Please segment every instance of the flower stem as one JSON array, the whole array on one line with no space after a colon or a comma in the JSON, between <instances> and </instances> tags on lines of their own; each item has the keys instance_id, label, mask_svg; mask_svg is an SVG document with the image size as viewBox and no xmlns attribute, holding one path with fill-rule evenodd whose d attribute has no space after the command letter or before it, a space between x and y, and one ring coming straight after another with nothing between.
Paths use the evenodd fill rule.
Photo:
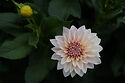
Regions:
<instances>
[{"instance_id":1,"label":"flower stem","mask_svg":"<svg viewBox=\"0 0 125 83\"><path fill-rule=\"evenodd\" d=\"M11 0L16 6L20 5L16 2L14 1L16 0Z\"/></svg>"}]
</instances>

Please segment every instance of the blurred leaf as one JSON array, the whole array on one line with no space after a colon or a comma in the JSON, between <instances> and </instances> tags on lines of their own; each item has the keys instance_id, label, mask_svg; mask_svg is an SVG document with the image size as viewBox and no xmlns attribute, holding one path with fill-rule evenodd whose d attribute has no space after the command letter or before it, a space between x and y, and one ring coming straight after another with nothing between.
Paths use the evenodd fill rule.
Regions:
<instances>
[{"instance_id":1,"label":"blurred leaf","mask_svg":"<svg viewBox=\"0 0 125 83\"><path fill-rule=\"evenodd\" d=\"M29 38L29 42L28 40L29 45L34 46L36 48L37 48L37 44L39 41L39 35L40 35L38 30L38 26L37 28L35 24L28 24L24 27L26 27L32 30L33 31L30 37Z\"/></svg>"},{"instance_id":2,"label":"blurred leaf","mask_svg":"<svg viewBox=\"0 0 125 83\"><path fill-rule=\"evenodd\" d=\"M112 19L122 13L123 13L123 10L117 10L113 11L108 14L106 14L106 18L109 20Z\"/></svg>"},{"instance_id":3,"label":"blurred leaf","mask_svg":"<svg viewBox=\"0 0 125 83\"><path fill-rule=\"evenodd\" d=\"M29 44L30 45L35 47L36 49L37 47L37 45L39 41L39 37L37 37L33 32L30 37L28 42Z\"/></svg>"},{"instance_id":4,"label":"blurred leaf","mask_svg":"<svg viewBox=\"0 0 125 83\"><path fill-rule=\"evenodd\" d=\"M48 52L47 46L42 47L41 45L41 47L42 49L39 48L40 50L31 56L30 57L29 61L29 65L27 69L26 70L25 77L26 83L40 83L40 81L41 81L45 78L48 73L55 65L50 59L49 55L50 57L50 54Z\"/></svg>"},{"instance_id":5,"label":"blurred leaf","mask_svg":"<svg viewBox=\"0 0 125 83\"><path fill-rule=\"evenodd\" d=\"M72 16L80 18L81 16L81 10L80 5L78 0L51 0L50 4L49 5L48 11L50 16L55 16L61 19L67 19L69 15L73 15Z\"/></svg>"},{"instance_id":6,"label":"blurred leaf","mask_svg":"<svg viewBox=\"0 0 125 83\"><path fill-rule=\"evenodd\" d=\"M119 21L125 23L125 17L124 17L119 20Z\"/></svg>"},{"instance_id":7,"label":"blurred leaf","mask_svg":"<svg viewBox=\"0 0 125 83\"><path fill-rule=\"evenodd\" d=\"M44 30L44 32L43 32L46 38L47 37L48 39L48 36L51 37L49 36L53 36L61 34L62 30L63 30L63 26L68 27L69 27L72 21L63 21L58 19L54 17L49 17L45 19L44 19L42 23L42 26Z\"/></svg>"},{"instance_id":8,"label":"blurred leaf","mask_svg":"<svg viewBox=\"0 0 125 83\"><path fill-rule=\"evenodd\" d=\"M49 0L33 0L34 4L36 4L41 10L42 14L46 14L47 12Z\"/></svg>"},{"instance_id":9,"label":"blurred leaf","mask_svg":"<svg viewBox=\"0 0 125 83\"><path fill-rule=\"evenodd\" d=\"M1 17L0 21L1 19L0 23L2 27L2 23L4 24L6 23L10 24L8 23L17 23L18 20L18 23L20 19L21 19L19 15L15 13L0 13L0 19ZM8 25L3 25L3 26L7 26Z\"/></svg>"},{"instance_id":10,"label":"blurred leaf","mask_svg":"<svg viewBox=\"0 0 125 83\"><path fill-rule=\"evenodd\" d=\"M21 16L17 15L19 14L13 13L0 13L0 29L7 33L8 33L15 36L22 34L21 29L20 31L21 26L19 24L20 21L22 21Z\"/></svg>"},{"instance_id":11,"label":"blurred leaf","mask_svg":"<svg viewBox=\"0 0 125 83\"><path fill-rule=\"evenodd\" d=\"M8 41L4 42L0 48L0 57L6 58L9 59L20 59L26 57L30 52L32 48L29 46L28 46L27 42L28 40L27 39L29 38L29 34L24 34L20 36L19 36L15 39L12 41Z\"/></svg>"},{"instance_id":12,"label":"blurred leaf","mask_svg":"<svg viewBox=\"0 0 125 83\"><path fill-rule=\"evenodd\" d=\"M25 27L31 29L33 31L35 31L35 26L36 28L35 24L28 24L26 25L25 26Z\"/></svg>"}]
</instances>

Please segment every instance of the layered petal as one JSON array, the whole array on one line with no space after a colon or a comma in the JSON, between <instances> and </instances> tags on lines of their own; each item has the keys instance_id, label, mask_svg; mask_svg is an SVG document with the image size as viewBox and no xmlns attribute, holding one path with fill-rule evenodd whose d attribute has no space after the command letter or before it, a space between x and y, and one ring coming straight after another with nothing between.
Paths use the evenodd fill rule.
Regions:
<instances>
[{"instance_id":1,"label":"layered petal","mask_svg":"<svg viewBox=\"0 0 125 83\"><path fill-rule=\"evenodd\" d=\"M56 60L58 60L57 69L58 70L63 69L64 78L70 75L73 77L77 74L82 77L87 71L87 68L92 69L94 69L94 65L102 64L101 63L100 56L99 52L102 51L103 48L99 45L101 41L101 39L97 37L97 33L93 33L92 34L91 29L86 29L84 25L77 29L73 24L70 29L63 27L63 35L61 36L55 36L55 39L50 39L50 41L55 47L52 48L52 51L56 52L52 55L51 59Z\"/></svg>"}]
</instances>

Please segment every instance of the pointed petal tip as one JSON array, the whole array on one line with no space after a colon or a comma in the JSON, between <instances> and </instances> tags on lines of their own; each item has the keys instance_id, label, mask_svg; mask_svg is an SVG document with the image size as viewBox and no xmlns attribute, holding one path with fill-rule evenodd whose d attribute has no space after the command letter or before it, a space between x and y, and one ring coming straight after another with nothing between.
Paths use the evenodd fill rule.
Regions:
<instances>
[{"instance_id":1,"label":"pointed petal tip","mask_svg":"<svg viewBox=\"0 0 125 83\"><path fill-rule=\"evenodd\" d=\"M56 39L50 39L50 41L55 47L59 47L58 46Z\"/></svg>"},{"instance_id":2,"label":"pointed petal tip","mask_svg":"<svg viewBox=\"0 0 125 83\"><path fill-rule=\"evenodd\" d=\"M78 27L81 28L86 29L85 25L80 26L82 27Z\"/></svg>"}]
</instances>

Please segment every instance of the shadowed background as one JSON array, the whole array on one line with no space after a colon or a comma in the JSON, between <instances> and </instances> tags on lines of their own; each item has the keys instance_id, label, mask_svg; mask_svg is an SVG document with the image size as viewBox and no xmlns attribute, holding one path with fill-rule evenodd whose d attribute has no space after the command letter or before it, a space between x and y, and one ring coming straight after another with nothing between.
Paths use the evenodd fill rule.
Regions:
<instances>
[{"instance_id":1,"label":"shadowed background","mask_svg":"<svg viewBox=\"0 0 125 83\"><path fill-rule=\"evenodd\" d=\"M38 43L38 48L32 48L33 50L29 52L26 52L27 55L14 57L17 55L21 53L23 54L25 50L30 50L27 48L22 49L18 47L23 45L26 46L27 44L25 45L21 43L22 44L13 43L17 37L17 36L31 31L23 27L27 24L27 23L25 19L16 13L17 13L16 6L10 1L12 0L0 0L0 83L80 83L120 83L125 83L125 27L125 0L17 0L15 1L23 3L25 2L30 5L35 9L38 11L40 18L36 16L36 20L38 21L44 18L47 18L43 22L42 20L42 25L41 29L43 30L42 37ZM69 75L67 78L64 78L62 71L63 70L57 71L56 67L57 61L54 61L50 59L53 53L51 50L52 45L51 45L49 40L50 38L54 38L55 35L61 35L62 33L62 26L66 26L69 27L69 25L74 25L77 27L79 27L86 24L86 28L91 28L92 32L96 32L101 39L101 44L104 50L100 52L102 63L102 64L95 66L94 70L88 69L88 70L86 74L82 77L80 77L77 75L73 78L72 79ZM10 45L7 44L8 48L9 49L3 50L3 43L5 46L6 42L6 41L14 40L10 43ZM4 52L9 53L6 55L11 55L6 57ZM21 49L17 52L17 50L12 50L15 49L19 49L17 48ZM24 40L26 36L23 37ZM33 4L29 4L29 2L31 3ZM68 22L71 21L73 22Z\"/></svg>"}]
</instances>

